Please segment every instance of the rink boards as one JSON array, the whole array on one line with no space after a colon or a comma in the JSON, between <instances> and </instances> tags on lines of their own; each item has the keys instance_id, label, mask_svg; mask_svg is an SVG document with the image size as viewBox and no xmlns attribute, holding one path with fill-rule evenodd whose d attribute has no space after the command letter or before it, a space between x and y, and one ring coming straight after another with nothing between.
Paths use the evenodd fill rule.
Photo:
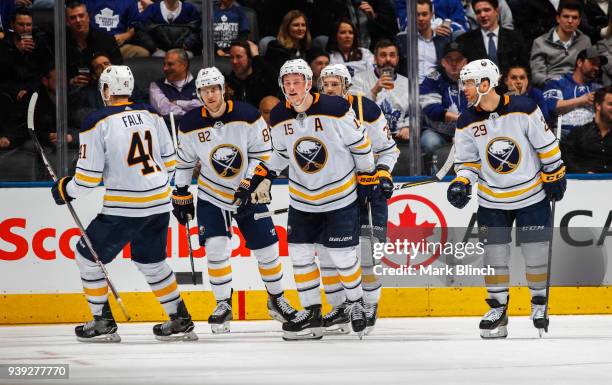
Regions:
<instances>
[{"instance_id":1,"label":"rink boards","mask_svg":"<svg viewBox=\"0 0 612 385\"><path fill-rule=\"evenodd\" d=\"M79 235L66 208L54 205L48 187L30 188L0 188L0 320L0 324L72 322L86 320L89 316L74 258L74 248ZM569 180L567 197L557 204L556 226L562 225L567 229L556 235L553 264L553 287L551 297L551 313L556 314L595 314L612 313L612 267L608 262L611 250L612 180L583 178ZM480 315L486 310L482 276L425 275L421 276L381 276L384 286L379 315L384 317L405 316L457 316ZM446 200L446 182L398 191L389 202L389 224L392 234L402 234L408 228L422 228L426 236L438 237L447 241L460 240L468 233L476 231L473 216L477 207L475 199L463 210L454 209ZM256 261L245 247L239 230L234 226L232 259L235 319L268 319L265 307L266 294L258 274ZM138 271L129 261L128 247L107 268L135 321L150 321L164 318L161 308ZM185 300L195 318L206 319L212 310L214 300L207 280L205 251L199 247L195 252L197 271L203 272L204 285L181 285ZM172 219L168 231L168 261L175 271L190 271L186 239L183 228ZM527 314L530 310L522 260L513 257L511 264L511 314ZM404 256L383 258L381 265L391 267L406 265L440 267L451 264L447 256L424 255L409 259ZM294 289L290 260L287 256L286 231L286 215L280 215L273 218L280 238L279 253L282 257L285 288ZM88 223L101 209L103 188L98 188L90 195L75 201L75 208L84 223ZM282 184L273 185L273 210L288 206L287 186ZM191 230L193 244L197 246L197 227L193 221ZM287 296L297 305L297 294L292 289ZM478 260L468 261L477 265Z\"/></svg>"}]
</instances>

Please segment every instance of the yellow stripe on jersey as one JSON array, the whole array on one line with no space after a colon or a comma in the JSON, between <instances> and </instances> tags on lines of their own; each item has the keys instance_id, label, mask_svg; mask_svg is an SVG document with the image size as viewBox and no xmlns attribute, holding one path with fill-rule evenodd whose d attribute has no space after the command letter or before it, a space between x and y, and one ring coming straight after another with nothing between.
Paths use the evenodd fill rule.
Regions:
<instances>
[{"instance_id":1,"label":"yellow stripe on jersey","mask_svg":"<svg viewBox=\"0 0 612 385\"><path fill-rule=\"evenodd\" d=\"M289 192L304 199L311 201L316 201L332 195L340 193L347 190L355 185L356 181L356 177L353 175L348 181L341 185L335 188L322 192L318 194L312 195L304 193L298 190L293 187L289 187Z\"/></svg>"},{"instance_id":2,"label":"yellow stripe on jersey","mask_svg":"<svg viewBox=\"0 0 612 385\"><path fill-rule=\"evenodd\" d=\"M466 162L468 163L463 163L463 166L468 167L469 167L480 169L482 164L476 163Z\"/></svg>"},{"instance_id":3,"label":"yellow stripe on jersey","mask_svg":"<svg viewBox=\"0 0 612 385\"><path fill-rule=\"evenodd\" d=\"M270 155L263 155L256 157L264 161L268 161L270 159Z\"/></svg>"},{"instance_id":4,"label":"yellow stripe on jersey","mask_svg":"<svg viewBox=\"0 0 612 385\"><path fill-rule=\"evenodd\" d=\"M559 147L557 146L556 145L553 149L547 152L543 153L538 153L538 157L541 159L546 159L558 154L560 151Z\"/></svg>"},{"instance_id":5,"label":"yellow stripe on jersey","mask_svg":"<svg viewBox=\"0 0 612 385\"><path fill-rule=\"evenodd\" d=\"M164 162L165 167L167 168L174 167L177 163L177 161L175 160L170 160L172 161Z\"/></svg>"},{"instance_id":6,"label":"yellow stripe on jersey","mask_svg":"<svg viewBox=\"0 0 612 385\"><path fill-rule=\"evenodd\" d=\"M93 183L98 184L101 182L102 178L103 177L93 177L77 172L75 174L75 178L78 180L89 183Z\"/></svg>"},{"instance_id":7,"label":"yellow stripe on jersey","mask_svg":"<svg viewBox=\"0 0 612 385\"><path fill-rule=\"evenodd\" d=\"M218 189L214 188L208 184L204 182L200 177L198 180L198 184L207 189L223 197L228 199L233 200L234 196Z\"/></svg>"},{"instance_id":8,"label":"yellow stripe on jersey","mask_svg":"<svg viewBox=\"0 0 612 385\"><path fill-rule=\"evenodd\" d=\"M149 202L162 199L166 199L170 197L171 190L170 186L166 191L154 195L138 197L123 196L109 195L105 195L104 198L105 201L116 202L139 203Z\"/></svg>"},{"instance_id":9,"label":"yellow stripe on jersey","mask_svg":"<svg viewBox=\"0 0 612 385\"><path fill-rule=\"evenodd\" d=\"M542 182L539 178L535 183L525 188L512 191L502 192L495 192L486 187L481 184L478 185L479 190L486 194L496 198L509 198L518 196L523 194L539 186Z\"/></svg>"},{"instance_id":10,"label":"yellow stripe on jersey","mask_svg":"<svg viewBox=\"0 0 612 385\"><path fill-rule=\"evenodd\" d=\"M361 150L366 148L371 145L371 141L366 135L366 142L363 144L356 147L354 148Z\"/></svg>"}]
</instances>

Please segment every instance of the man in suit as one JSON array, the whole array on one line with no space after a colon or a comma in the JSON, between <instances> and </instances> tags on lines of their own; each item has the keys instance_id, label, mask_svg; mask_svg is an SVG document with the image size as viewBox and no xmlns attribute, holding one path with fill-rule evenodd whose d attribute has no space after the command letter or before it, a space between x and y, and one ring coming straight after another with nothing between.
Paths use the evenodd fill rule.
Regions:
<instances>
[{"instance_id":1,"label":"man in suit","mask_svg":"<svg viewBox=\"0 0 612 385\"><path fill-rule=\"evenodd\" d=\"M528 55L528 50L523 38L518 32L504 28L499 26L499 7L498 0L472 0L472 5L480 28L466 33L458 37L457 41L469 61L480 59L487 58L497 64L501 71L505 72L513 65L519 64L527 66L529 62Z\"/></svg>"}]
</instances>

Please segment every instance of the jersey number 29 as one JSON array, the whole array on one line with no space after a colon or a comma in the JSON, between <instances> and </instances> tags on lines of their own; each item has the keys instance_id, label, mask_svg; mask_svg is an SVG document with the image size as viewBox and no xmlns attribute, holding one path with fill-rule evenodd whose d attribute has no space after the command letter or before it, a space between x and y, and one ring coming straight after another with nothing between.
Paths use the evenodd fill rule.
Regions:
<instances>
[{"instance_id":1,"label":"jersey number 29","mask_svg":"<svg viewBox=\"0 0 612 385\"><path fill-rule=\"evenodd\" d=\"M161 171L161 168L156 164L151 155L153 151L152 146L153 146L151 133L148 129L144 134L144 138L147 143L147 149L143 144L140 133L138 132L133 133L130 146L128 153L127 162L130 167L138 164L142 164L141 174L146 175L156 171Z\"/></svg>"}]
</instances>

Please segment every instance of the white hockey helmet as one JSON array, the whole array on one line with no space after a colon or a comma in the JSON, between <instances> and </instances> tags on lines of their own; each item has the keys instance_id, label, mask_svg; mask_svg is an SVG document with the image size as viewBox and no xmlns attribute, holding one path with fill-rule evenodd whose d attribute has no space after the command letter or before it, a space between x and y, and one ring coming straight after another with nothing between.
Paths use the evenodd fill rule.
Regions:
<instances>
[{"instance_id":1,"label":"white hockey helmet","mask_svg":"<svg viewBox=\"0 0 612 385\"><path fill-rule=\"evenodd\" d=\"M218 85L220 86L222 95L224 95L224 90L225 80L223 75L218 68L212 67L201 69L198 73L195 83L198 99L204 104L200 94L200 89L207 86Z\"/></svg>"},{"instance_id":2,"label":"white hockey helmet","mask_svg":"<svg viewBox=\"0 0 612 385\"><path fill-rule=\"evenodd\" d=\"M323 82L325 78L330 76L339 77L342 83L342 93L344 97L348 92L348 90L351 85L351 75L348 69L345 65L341 64L332 64L325 67L321 72L319 78L319 89L323 92Z\"/></svg>"},{"instance_id":3,"label":"white hockey helmet","mask_svg":"<svg viewBox=\"0 0 612 385\"><path fill-rule=\"evenodd\" d=\"M312 70L306 61L302 59L293 59L285 62L282 66L280 70L278 80L279 86L284 93L285 93L283 85L283 76L290 74L299 74L303 75L305 80L307 84L307 88L306 92L309 92L312 85L313 74Z\"/></svg>"},{"instance_id":4,"label":"white hockey helmet","mask_svg":"<svg viewBox=\"0 0 612 385\"><path fill-rule=\"evenodd\" d=\"M108 96L131 96L134 88L134 78L130 69L128 66L120 65L112 65L104 69L99 78L98 84L100 93L104 101L108 101L104 94L105 85L108 90Z\"/></svg>"},{"instance_id":5,"label":"white hockey helmet","mask_svg":"<svg viewBox=\"0 0 612 385\"><path fill-rule=\"evenodd\" d=\"M478 95L477 100L472 105L478 105L482 96L487 94L499 84L499 80L501 76L497 65L488 59L479 59L470 62L461 69L460 74L460 88L463 89L463 84L469 80L474 80ZM489 80L489 89L484 93L480 92L479 87L483 79Z\"/></svg>"}]
</instances>

